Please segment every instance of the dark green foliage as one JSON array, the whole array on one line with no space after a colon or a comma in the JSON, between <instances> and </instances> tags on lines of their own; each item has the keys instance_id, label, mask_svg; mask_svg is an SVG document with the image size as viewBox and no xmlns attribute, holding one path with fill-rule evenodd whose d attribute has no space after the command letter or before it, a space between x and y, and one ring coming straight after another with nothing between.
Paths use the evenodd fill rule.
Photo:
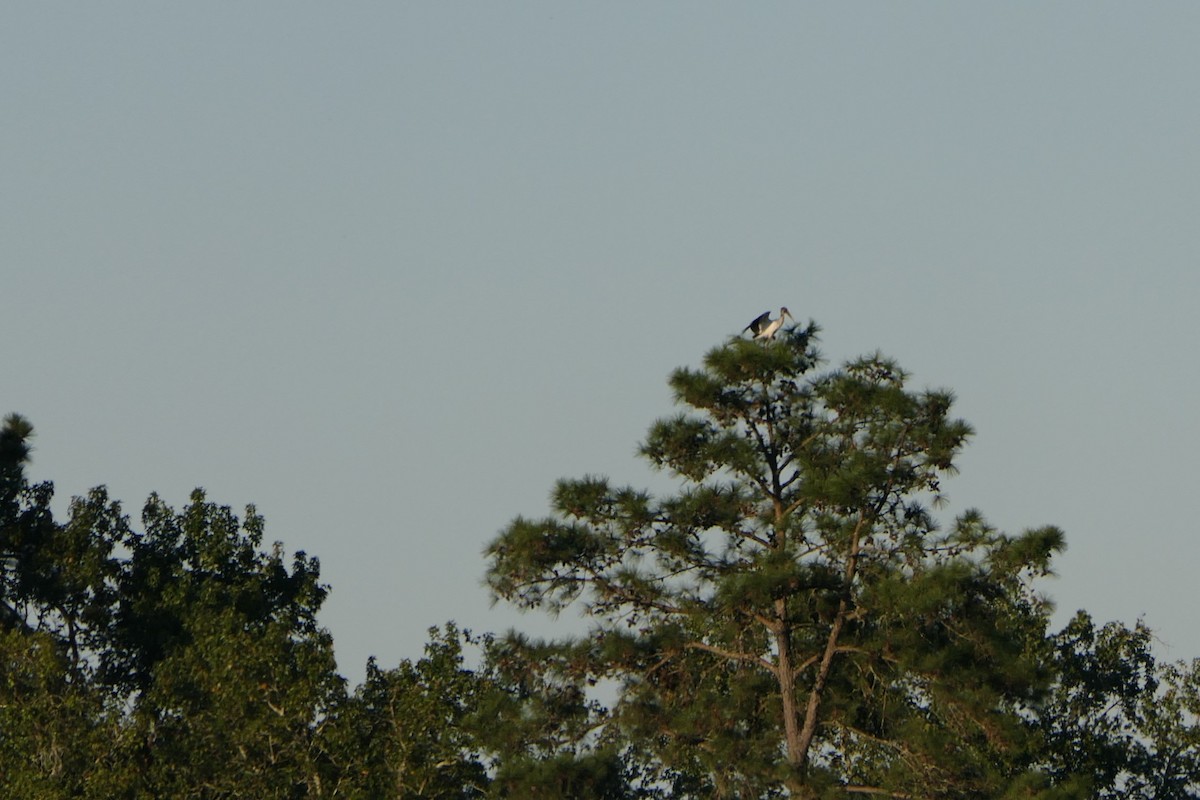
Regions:
<instances>
[{"instance_id":1,"label":"dark green foliage","mask_svg":"<svg viewBox=\"0 0 1200 800\"><path fill-rule=\"evenodd\" d=\"M130 538L130 555L119 580L120 603L114 616L109 649L100 658L102 678L134 703L127 724L129 751L123 754L139 767L128 775L129 789L158 796L305 798L320 784L322 766L314 738L323 717L341 698L342 682L335 672L331 637L317 625L316 614L325 595L316 561L298 552L289 571L277 546L270 555L260 550L263 523L251 507L241 521L228 508L209 503L199 490L179 514L152 496L143 512L144 533Z\"/></svg>"},{"instance_id":2,"label":"dark green foliage","mask_svg":"<svg viewBox=\"0 0 1200 800\"><path fill-rule=\"evenodd\" d=\"M104 783L103 765L97 763L107 750L109 737L117 730L113 716L104 706L104 697L85 683L72 679L73 670L60 643L48 632L0 631L0 796L33 800L74 797L99 796L94 789Z\"/></svg>"},{"instance_id":3,"label":"dark green foliage","mask_svg":"<svg viewBox=\"0 0 1200 800\"><path fill-rule=\"evenodd\" d=\"M148 500L143 512L144 533L128 536L129 557L119 578L119 602L113 626L114 647L103 665L103 679L132 692L148 688L154 666L175 649L194 640L189 621L227 610L241 620L249 635L265 634L273 626L282 626L298 635L318 636L316 614L327 592L319 582L318 561L297 552L289 572L277 547L269 556L261 552L263 521L251 506L241 521L228 508L209 503L198 489L182 513L177 514L155 495Z\"/></svg>"},{"instance_id":4,"label":"dark green foliage","mask_svg":"<svg viewBox=\"0 0 1200 800\"><path fill-rule=\"evenodd\" d=\"M578 600L598 625L590 639L544 646L575 658L578 673L616 680L620 691L604 731L634 748L631 756L662 783L713 797L817 796L864 792L927 797L999 797L1006 786L1038 785L1037 736L1026 716L1050 687L1044 660L1046 605L1030 588L1063 543L1060 532L1047 528L1013 538L992 530L972 511L943 533L928 510L971 430L949 414L953 399L947 391L910 391L904 371L878 353L820 374L812 327L785 329L774 343L732 340L707 354L703 370L678 369L669 381L685 413L653 423L640 452L681 481L678 493L658 499L597 477L559 481L551 498L555 516L538 522L519 518L491 544L488 580L497 597L555 612Z\"/></svg>"},{"instance_id":5,"label":"dark green foliage","mask_svg":"<svg viewBox=\"0 0 1200 800\"><path fill-rule=\"evenodd\" d=\"M20 505L20 496L25 487L24 467L29 458L31 447L29 441L33 435L33 428L27 419L17 414L10 414L5 417L3 426L0 430L0 519L7 528L13 524L17 518Z\"/></svg>"},{"instance_id":6,"label":"dark green foliage","mask_svg":"<svg viewBox=\"0 0 1200 800\"><path fill-rule=\"evenodd\" d=\"M196 491L180 512L151 495L137 531L101 488L71 502L68 522L57 522L50 510L51 484L28 485L24 476L32 427L13 416L0 434L4 504L0 527L3 623L0 627L0 798L300 798L643 797L619 747L577 745L597 723L600 708L585 697L582 678L561 660L548 659L533 670L513 655L520 643L472 639L452 626L433 634L424 659L386 670L371 661L364 684L348 697L335 667L331 638L316 619L326 595L316 559L299 552L286 562L281 546L263 549L264 522L251 506L241 517ZM464 665L463 646L477 647L482 664L475 670Z\"/></svg>"},{"instance_id":7,"label":"dark green foliage","mask_svg":"<svg viewBox=\"0 0 1200 800\"><path fill-rule=\"evenodd\" d=\"M0 434L0 589L0 627L28 631L51 631L69 650L71 669L80 670L92 636L107 624L114 599L113 590L118 567L112 553L127 531L118 504L110 502L103 488L93 489L86 498L73 499L67 524L56 524L50 506L53 495L53 484L28 485L23 474L30 450L27 440L33 436L32 426L19 415L9 415Z\"/></svg>"},{"instance_id":8,"label":"dark green foliage","mask_svg":"<svg viewBox=\"0 0 1200 800\"><path fill-rule=\"evenodd\" d=\"M612 737L601 705L588 697L587 689L595 680L588 670L589 652L595 643L585 641L564 647L531 641L513 633L505 638L484 640L484 661L491 690L479 707L476 725L478 743L494 757L495 774L490 796L508 798L542 798L571 797L583 800L630 800L658 795L641 785L642 776L624 754L625 743Z\"/></svg>"},{"instance_id":9,"label":"dark green foliage","mask_svg":"<svg viewBox=\"0 0 1200 800\"><path fill-rule=\"evenodd\" d=\"M278 547L270 554L261 551L262 521L251 508L241 521L228 508L209 503L199 490L180 514L152 496L143 513L144 533L134 533L120 508L101 488L71 502L67 523L56 522L50 510L51 484L28 485L23 477L31 426L12 416L0 436L4 500L0 531L4 625L0 627L0 748L9 760L0 772L0 797L308 797L325 767L314 740L323 717L342 695L342 682L335 672L331 639L315 620L325 593L315 560L297 553L289 570Z\"/></svg>"},{"instance_id":10,"label":"dark green foliage","mask_svg":"<svg viewBox=\"0 0 1200 800\"><path fill-rule=\"evenodd\" d=\"M491 781L474 732L484 721L479 718L481 707L488 707L493 686L487 674L466 669L463 662L463 639L452 624L443 631L431 629L425 657L414 663L406 660L394 669L381 669L373 660L368 663L365 682L340 707L322 735L325 747L334 759L338 781L332 788L335 796L368 800L375 798L483 798Z\"/></svg>"},{"instance_id":11,"label":"dark green foliage","mask_svg":"<svg viewBox=\"0 0 1200 800\"><path fill-rule=\"evenodd\" d=\"M912 390L902 369L878 354L820 372L813 326L784 329L772 342L731 341L707 354L702 370L677 369L670 383L684 412L651 425L641 455L677 479L676 491L659 497L594 476L557 482L548 519L516 518L488 548L488 582L496 597L553 613L580 606L593 621L589 634L554 642L433 629L423 658L388 669L370 661L364 683L348 695L318 615L326 594L315 558L264 545L264 522L251 506L240 517L197 490L180 512L151 495L136 529L102 487L71 501L66 522L52 514L53 485L25 480L33 426L11 414L0 429L0 798L481 798L615 800L686 798L862 798L1101 800L1200 797L1200 665L1157 663L1146 626L1096 625L1082 612L1059 634L1048 635L1049 603L1034 589L1065 541L1053 526L1006 536L970 510L942 529L932 513L971 428L952 416L949 392Z\"/></svg>"},{"instance_id":12,"label":"dark green foliage","mask_svg":"<svg viewBox=\"0 0 1200 800\"><path fill-rule=\"evenodd\" d=\"M1087 613L1080 611L1053 640L1056 683L1039 721L1047 741L1050 773L1081 786L1091 798L1102 800L1200 797L1200 663L1158 664L1151 653L1152 634L1141 621L1132 629L1115 622L1097 628Z\"/></svg>"}]
</instances>

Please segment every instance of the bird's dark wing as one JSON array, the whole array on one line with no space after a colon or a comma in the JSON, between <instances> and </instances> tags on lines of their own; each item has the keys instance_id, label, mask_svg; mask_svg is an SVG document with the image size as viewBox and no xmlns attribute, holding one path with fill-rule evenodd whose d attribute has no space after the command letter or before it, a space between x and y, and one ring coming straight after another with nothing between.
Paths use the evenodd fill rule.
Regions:
<instances>
[{"instance_id":1,"label":"bird's dark wing","mask_svg":"<svg viewBox=\"0 0 1200 800\"><path fill-rule=\"evenodd\" d=\"M751 331L756 334L766 327L770 320L770 312L768 311L762 314L751 322L742 332Z\"/></svg>"}]
</instances>

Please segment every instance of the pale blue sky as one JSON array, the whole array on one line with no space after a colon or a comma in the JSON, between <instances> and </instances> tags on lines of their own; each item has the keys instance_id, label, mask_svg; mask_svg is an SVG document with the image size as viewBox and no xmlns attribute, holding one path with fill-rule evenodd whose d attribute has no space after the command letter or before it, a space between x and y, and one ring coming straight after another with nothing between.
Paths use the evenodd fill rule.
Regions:
<instances>
[{"instance_id":1,"label":"pale blue sky","mask_svg":"<svg viewBox=\"0 0 1200 800\"><path fill-rule=\"evenodd\" d=\"M1170 659L1200 656L1195 606L1198 359L1200 279L1200 6L1193 3L591 3L148 3L5 4L0 14L0 333L7 344L0 412L24 412L38 428L32 476L55 480L63 498L104 482L135 516L151 489L180 506L195 485L236 508L253 501L268 520L268 537L319 556L332 592L325 615L345 673L356 679L371 652L385 665L420 654L427 627L451 619L478 630L546 629L541 619L490 606L481 582L483 545L515 514L542 515L555 478L602 472L616 481L663 486L633 454L649 423L673 410L664 380L766 309L784 305L824 326L823 349L833 362L879 348L913 372L915 386L951 387L978 433L949 488L951 515L974 505L1007 531L1054 522L1066 529L1070 548L1045 588L1065 614L1084 606L1100 619L1149 620Z\"/></svg>"}]
</instances>

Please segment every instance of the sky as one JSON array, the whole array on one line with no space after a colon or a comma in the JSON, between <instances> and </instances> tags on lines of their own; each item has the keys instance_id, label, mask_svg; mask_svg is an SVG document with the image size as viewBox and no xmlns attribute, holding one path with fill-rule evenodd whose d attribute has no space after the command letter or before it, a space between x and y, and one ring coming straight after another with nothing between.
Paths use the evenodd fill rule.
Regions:
<instances>
[{"instance_id":1,"label":"sky","mask_svg":"<svg viewBox=\"0 0 1200 800\"><path fill-rule=\"evenodd\" d=\"M1069 546L1040 588L1057 603L1056 624L1085 607L1098 621L1149 622L1165 659L1200 658L1200 630L1194 620L1197 541L1200 251L1200 6L1193 3L314 3L117 3L3 5L0 16L0 330L5 349L0 413L24 413L37 428L30 478L55 481L60 502L103 483L135 521L152 490L180 508L195 486L236 509L253 502L267 520L267 538L318 557L331 593L323 612L344 674L357 681L369 655L385 667L421 655L428 627L450 620L476 631L558 631L543 618L492 603L482 583L485 545L516 515L543 516L555 479L593 474L662 491L674 485L635 456L650 423L675 412L666 380L770 307L818 322L830 365L879 349L911 372L913 388L950 388L976 433L948 484L945 521L972 507L1009 533L1052 523L1064 528Z\"/></svg>"}]
</instances>

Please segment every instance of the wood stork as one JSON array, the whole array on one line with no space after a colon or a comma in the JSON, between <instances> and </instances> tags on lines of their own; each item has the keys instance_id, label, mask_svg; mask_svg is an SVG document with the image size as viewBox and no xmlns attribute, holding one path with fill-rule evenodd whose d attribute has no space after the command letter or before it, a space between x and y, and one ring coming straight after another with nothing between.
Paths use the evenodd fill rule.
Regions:
<instances>
[{"instance_id":1,"label":"wood stork","mask_svg":"<svg viewBox=\"0 0 1200 800\"><path fill-rule=\"evenodd\" d=\"M765 312L750 323L742 332L751 331L754 339L769 340L773 338L782 325L785 317L794 320L786 307L781 307L779 319L770 320L770 312Z\"/></svg>"}]
</instances>

